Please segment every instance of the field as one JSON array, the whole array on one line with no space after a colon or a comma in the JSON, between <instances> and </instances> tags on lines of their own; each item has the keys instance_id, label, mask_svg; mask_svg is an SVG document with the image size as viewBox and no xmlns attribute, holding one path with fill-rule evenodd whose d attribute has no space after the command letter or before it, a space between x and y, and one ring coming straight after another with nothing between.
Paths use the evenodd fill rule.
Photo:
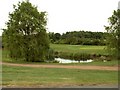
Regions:
<instances>
[{"instance_id":1,"label":"field","mask_svg":"<svg viewBox=\"0 0 120 90\"><path fill-rule=\"evenodd\" d=\"M3 80L2 78L3 83L2 83L4 87L37 87L64 87L87 86L106 86L117 85L117 84L118 76L117 78L118 72L114 71L106 71L92 70L88 70L70 69L52 68L39 68L23 67L19 67L3 65Z\"/></svg>"},{"instance_id":2,"label":"field","mask_svg":"<svg viewBox=\"0 0 120 90\"><path fill-rule=\"evenodd\" d=\"M72 45L58 44L52 44L50 45L53 50L60 52L73 53L83 53L92 54L96 54L107 55L108 54L105 49L107 47L103 46L93 46L89 45L91 46L81 45Z\"/></svg>"},{"instance_id":3,"label":"field","mask_svg":"<svg viewBox=\"0 0 120 90\"><path fill-rule=\"evenodd\" d=\"M3 50L2 53L3 58L2 58L4 63L5 62L12 64L12 63L19 64L26 64L30 66L31 66L31 67L19 66L14 66L3 64L2 69L2 83L3 87L74 87L95 86L102 87L106 86L111 87L117 86L118 82L118 71L114 70L94 70L96 69L91 70L85 69L86 70L80 69L63 68L55 67L57 68L39 67L32 67L32 64L33 65L50 65L54 66L55 65L74 66L98 66L117 67L118 63L117 64L117 60L110 61L108 62L96 61L91 63L83 64L80 63L76 64L68 64L50 63L42 63L36 62L36 63L20 61L15 61L9 58L5 57L8 52L7 50ZM58 51L71 52L77 53L75 52L83 52L80 50L82 50L87 53L95 53L106 54L106 52L104 50L105 47L103 46L83 46L61 45L51 44L51 46L54 50ZM1 49L0 52L1 54Z\"/></svg>"}]
</instances>

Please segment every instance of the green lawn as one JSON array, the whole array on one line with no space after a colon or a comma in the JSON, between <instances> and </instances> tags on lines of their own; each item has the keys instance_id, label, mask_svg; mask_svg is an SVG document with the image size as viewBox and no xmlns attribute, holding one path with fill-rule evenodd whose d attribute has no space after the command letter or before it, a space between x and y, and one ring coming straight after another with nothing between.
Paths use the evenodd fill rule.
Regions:
<instances>
[{"instance_id":1,"label":"green lawn","mask_svg":"<svg viewBox=\"0 0 120 90\"><path fill-rule=\"evenodd\" d=\"M87 70L71 69L53 68L40 68L24 67L20 67L3 65L2 68L2 84L3 86L12 87L17 87L21 86L26 87L28 86L33 87L59 87L66 86L64 87L79 86L84 86L82 85L89 86L105 85L109 86L113 85L117 85L118 79L118 72L116 71L92 70ZM41 63L37 62L37 63L21 61L15 61L7 57L5 57L8 52L7 50L0 50L0 54L2 51L2 56L3 56L2 60L5 62L16 63L20 63L37 64L60 64L58 63ZM113 61L106 62L96 61L91 63L85 64L79 64L81 63L75 64L63 64L66 65L93 65L112 66L117 65L117 60L113 60ZM79 46L72 46L76 48L81 47ZM102 47L97 46L100 48ZM86 47L84 46L82 46L82 47ZM65 45L60 45L63 46ZM55 46L57 46L56 44ZM66 47L68 47L67 45ZM71 45L70 47L72 47Z\"/></svg>"},{"instance_id":2,"label":"green lawn","mask_svg":"<svg viewBox=\"0 0 120 90\"><path fill-rule=\"evenodd\" d=\"M66 87L73 86L83 86L83 85L87 86L104 85L109 85L107 86L113 85L117 85L118 79L118 72L116 71L109 71L91 70L85 70L73 69L69 69L51 68L40 68L24 67L20 67L3 65L2 78L2 84L3 86L12 87L17 87L21 86L26 87L28 86L33 87L57 87L68 86Z\"/></svg>"},{"instance_id":3,"label":"green lawn","mask_svg":"<svg viewBox=\"0 0 120 90\"><path fill-rule=\"evenodd\" d=\"M103 46L94 46L88 45L90 46L86 45L73 45L59 44L50 44L50 47L54 50L60 52L73 53L82 53L95 54L107 55L107 51L106 53L105 49L107 47Z\"/></svg>"}]
</instances>

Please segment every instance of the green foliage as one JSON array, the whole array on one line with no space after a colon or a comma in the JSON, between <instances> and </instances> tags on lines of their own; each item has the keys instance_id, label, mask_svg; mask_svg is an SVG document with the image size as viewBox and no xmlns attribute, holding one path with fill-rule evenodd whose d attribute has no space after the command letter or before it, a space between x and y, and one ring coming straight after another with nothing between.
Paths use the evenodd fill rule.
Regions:
<instances>
[{"instance_id":1,"label":"green foliage","mask_svg":"<svg viewBox=\"0 0 120 90\"><path fill-rule=\"evenodd\" d=\"M14 10L13 12L9 14L9 21L7 23L7 29L4 29L3 36L2 34L3 40L3 44L10 52L10 57L13 58L17 59L21 58L25 60L26 61L44 61L46 58L47 54L49 50L49 40L48 36L46 32L46 26L45 28L47 21L46 16L46 12L38 12L37 7L33 6L29 1L21 2L19 2L17 6L15 4L14 6Z\"/></svg>"},{"instance_id":2,"label":"green foliage","mask_svg":"<svg viewBox=\"0 0 120 90\"><path fill-rule=\"evenodd\" d=\"M78 61L82 60L86 60L90 59L90 54L82 53L78 53L74 54L74 60L78 60Z\"/></svg>"},{"instance_id":3,"label":"green foliage","mask_svg":"<svg viewBox=\"0 0 120 90\"><path fill-rule=\"evenodd\" d=\"M0 48L2 48L2 36L0 36Z\"/></svg>"},{"instance_id":4,"label":"green foliage","mask_svg":"<svg viewBox=\"0 0 120 90\"><path fill-rule=\"evenodd\" d=\"M61 34L57 33L49 32L49 37L51 41L51 43L58 42L61 37Z\"/></svg>"},{"instance_id":5,"label":"green foliage","mask_svg":"<svg viewBox=\"0 0 120 90\"><path fill-rule=\"evenodd\" d=\"M49 49L48 52L47 56L47 60L52 60L50 61L54 60L55 55L54 54L54 50L53 49Z\"/></svg>"},{"instance_id":6,"label":"green foliage","mask_svg":"<svg viewBox=\"0 0 120 90\"><path fill-rule=\"evenodd\" d=\"M51 43L62 44L78 45L105 45L106 44L105 39L106 41L106 37L105 37L107 33L99 32L92 32L88 31L90 32L86 31L74 31L70 32L67 32L61 35L58 33L49 33L49 36L51 40Z\"/></svg>"},{"instance_id":7,"label":"green foliage","mask_svg":"<svg viewBox=\"0 0 120 90\"><path fill-rule=\"evenodd\" d=\"M118 57L116 58L120 60L120 10L119 8L116 12L115 9L112 16L108 18L109 22L109 26L105 26L105 28L109 34L108 35L107 39L108 43L107 41L108 49L110 53L111 54L115 57Z\"/></svg>"}]
</instances>

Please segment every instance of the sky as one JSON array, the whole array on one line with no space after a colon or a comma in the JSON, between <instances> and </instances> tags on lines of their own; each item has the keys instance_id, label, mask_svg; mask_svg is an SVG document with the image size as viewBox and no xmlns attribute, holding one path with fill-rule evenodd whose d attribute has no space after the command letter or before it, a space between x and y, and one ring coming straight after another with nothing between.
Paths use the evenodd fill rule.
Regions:
<instances>
[{"instance_id":1,"label":"sky","mask_svg":"<svg viewBox=\"0 0 120 90\"><path fill-rule=\"evenodd\" d=\"M82 30L86 31L105 32L104 25L108 25L108 18L112 15L113 11L113 10L117 10L118 6L118 3L120 0L29 0L32 4L38 7L38 11L46 11L48 15L47 16L48 20L47 25L47 31L49 32L62 33L60 34L70 31L78 31ZM9 12L12 12L13 10L13 4L17 5L16 4L20 1L20 2L24 0L0 0L0 12L1 10L0 19L0 35L2 35L2 28L6 28L6 27L5 23L9 20L8 15L9 17Z\"/></svg>"}]
</instances>

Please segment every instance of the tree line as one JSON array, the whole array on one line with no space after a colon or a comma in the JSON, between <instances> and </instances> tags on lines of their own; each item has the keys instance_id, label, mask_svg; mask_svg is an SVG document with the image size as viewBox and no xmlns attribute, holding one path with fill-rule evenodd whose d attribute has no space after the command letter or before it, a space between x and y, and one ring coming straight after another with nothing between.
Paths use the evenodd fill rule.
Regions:
<instances>
[{"instance_id":1,"label":"tree line","mask_svg":"<svg viewBox=\"0 0 120 90\"><path fill-rule=\"evenodd\" d=\"M62 35L59 33L50 32L49 35L49 36L51 43L59 44L63 44L78 45L106 45L106 37L108 33L106 32L98 32L84 31L70 31L72 32L67 32L62 34Z\"/></svg>"}]
</instances>

